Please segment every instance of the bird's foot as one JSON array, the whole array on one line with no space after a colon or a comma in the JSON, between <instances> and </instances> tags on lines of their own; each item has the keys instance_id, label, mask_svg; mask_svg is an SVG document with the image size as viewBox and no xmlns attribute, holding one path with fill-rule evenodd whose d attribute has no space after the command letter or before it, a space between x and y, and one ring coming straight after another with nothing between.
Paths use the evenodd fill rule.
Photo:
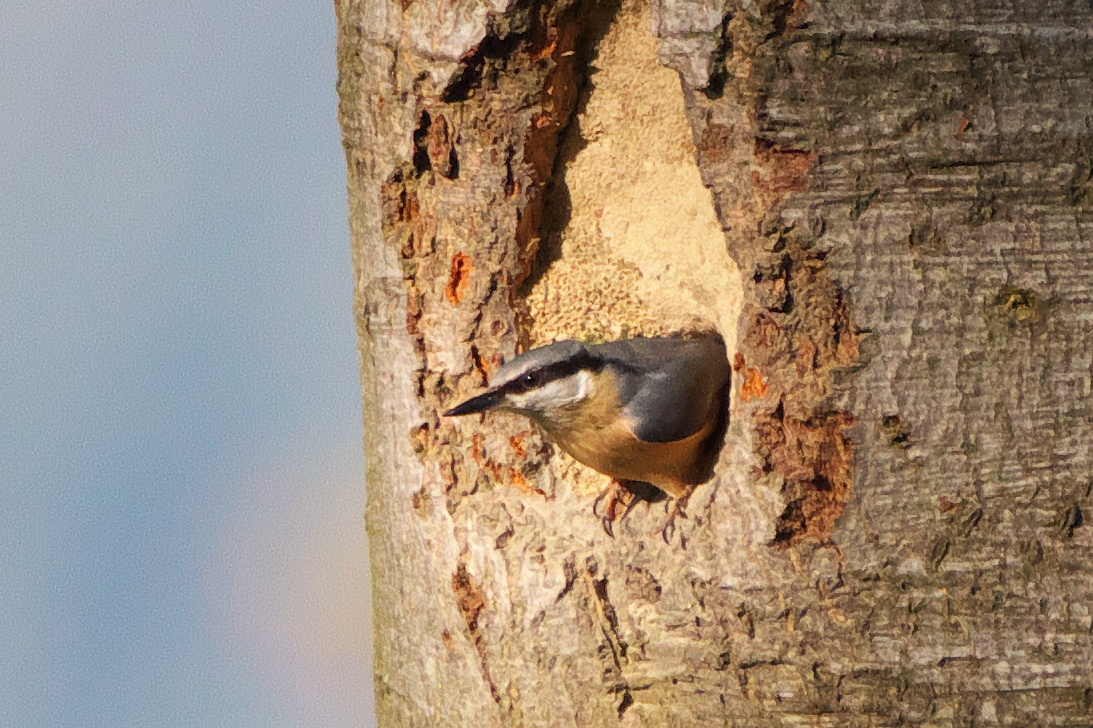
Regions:
<instances>
[{"instance_id":1,"label":"bird's foot","mask_svg":"<svg viewBox=\"0 0 1093 728\"><path fill-rule=\"evenodd\" d=\"M622 522L639 502L653 503L665 500L668 496L664 491L657 487L648 483L638 481L613 479L611 484L597 498L593 505L593 513L600 517L605 531L609 536L614 537L613 526L616 522ZM599 508L602 502L605 510L600 515Z\"/></svg>"},{"instance_id":2,"label":"bird's foot","mask_svg":"<svg viewBox=\"0 0 1093 728\"><path fill-rule=\"evenodd\" d=\"M691 493L686 494L677 498L671 508L668 516L663 526L660 531L660 534L666 544L669 544L676 530L675 520L678 516L686 520L687 516L685 509Z\"/></svg>"},{"instance_id":3,"label":"bird's foot","mask_svg":"<svg viewBox=\"0 0 1093 728\"><path fill-rule=\"evenodd\" d=\"M615 522L621 522L630 512L641 498L617 480L613 479L610 485L602 491L593 504L593 513L601 519L601 523L607 535L614 538L613 527ZM604 507L603 514L599 510L602 503ZM621 516L618 512L622 509Z\"/></svg>"}]
</instances>

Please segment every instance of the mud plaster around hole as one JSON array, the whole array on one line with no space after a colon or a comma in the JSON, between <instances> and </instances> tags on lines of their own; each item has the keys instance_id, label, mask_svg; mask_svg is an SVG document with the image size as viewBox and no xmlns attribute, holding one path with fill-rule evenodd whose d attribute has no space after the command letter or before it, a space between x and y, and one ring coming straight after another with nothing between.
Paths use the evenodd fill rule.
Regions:
<instances>
[{"instance_id":1,"label":"mud plaster around hole","mask_svg":"<svg viewBox=\"0 0 1093 728\"><path fill-rule=\"evenodd\" d=\"M530 290L526 300L533 320L529 335L532 347L571 337L593 343L639 335L662 335L714 325L724 338L732 361L744 288L740 270L727 251L726 238L716 214L712 193L702 183L679 75L660 64L649 6L640 0L626 0L597 50L588 101L562 145L578 149L561 172L572 210L562 233L559 256ZM764 543L773 535L767 531L783 505L774 496L730 516L732 533L755 533L755 544ZM600 492L611 480L558 452L550 467L559 476L587 495ZM635 533L653 533L665 512L655 508L631 517ZM740 485L732 479L721 482L741 509ZM742 562L731 573L742 573L750 552L742 551Z\"/></svg>"},{"instance_id":2,"label":"mud plaster around hole","mask_svg":"<svg viewBox=\"0 0 1093 728\"><path fill-rule=\"evenodd\" d=\"M571 216L561 235L560 256L530 290L527 301L534 322L530 330L532 346L570 337L594 342L638 335L660 335L695 327L697 321L715 325L725 339L729 352L733 352L742 294L741 273L728 252L710 191L702 184L678 73L659 65L649 6L639 0L626 1L598 49L588 103L569 133L581 135L566 142L581 147L562 172L570 200Z\"/></svg>"}]
</instances>

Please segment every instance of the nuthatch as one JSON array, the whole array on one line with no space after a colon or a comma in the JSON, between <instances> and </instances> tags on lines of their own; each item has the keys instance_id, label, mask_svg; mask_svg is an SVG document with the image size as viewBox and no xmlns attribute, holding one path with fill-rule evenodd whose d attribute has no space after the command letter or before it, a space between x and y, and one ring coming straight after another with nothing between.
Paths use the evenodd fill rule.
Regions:
<instances>
[{"instance_id":1,"label":"nuthatch","mask_svg":"<svg viewBox=\"0 0 1093 728\"><path fill-rule=\"evenodd\" d=\"M595 345L566 340L524 352L497 370L487 391L445 412L446 417L490 411L512 411L534 420L564 450L579 461L622 482L627 489L644 500L661 500L660 490L683 500L696 484L709 480L726 430L730 370L723 339L712 332L687 337L637 338Z\"/></svg>"}]
</instances>

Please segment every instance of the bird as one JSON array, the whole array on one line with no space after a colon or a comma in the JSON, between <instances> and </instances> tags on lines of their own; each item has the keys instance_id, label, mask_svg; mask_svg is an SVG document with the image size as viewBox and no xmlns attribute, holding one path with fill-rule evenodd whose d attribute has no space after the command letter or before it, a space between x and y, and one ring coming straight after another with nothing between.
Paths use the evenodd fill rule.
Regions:
<instances>
[{"instance_id":1,"label":"bird","mask_svg":"<svg viewBox=\"0 0 1093 728\"><path fill-rule=\"evenodd\" d=\"M447 418L489 412L512 412L527 417L576 460L615 479L630 495L623 518L638 501L660 501L671 495L678 502L669 524L696 485L710 479L727 429L730 370L723 338L713 331L660 337L638 337L598 344L564 340L526 351L498 368L485 391L443 412ZM613 491L602 524L609 535L623 496Z\"/></svg>"}]
</instances>

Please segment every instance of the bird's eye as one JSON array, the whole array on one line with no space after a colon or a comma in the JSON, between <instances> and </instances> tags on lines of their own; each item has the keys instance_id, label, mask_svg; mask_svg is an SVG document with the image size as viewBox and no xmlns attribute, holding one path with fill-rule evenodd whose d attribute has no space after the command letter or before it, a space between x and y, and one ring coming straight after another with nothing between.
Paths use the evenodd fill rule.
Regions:
<instances>
[{"instance_id":1,"label":"bird's eye","mask_svg":"<svg viewBox=\"0 0 1093 728\"><path fill-rule=\"evenodd\" d=\"M540 372L531 372L526 374L521 378L521 382L524 387L531 388L538 386L541 380Z\"/></svg>"}]
</instances>

